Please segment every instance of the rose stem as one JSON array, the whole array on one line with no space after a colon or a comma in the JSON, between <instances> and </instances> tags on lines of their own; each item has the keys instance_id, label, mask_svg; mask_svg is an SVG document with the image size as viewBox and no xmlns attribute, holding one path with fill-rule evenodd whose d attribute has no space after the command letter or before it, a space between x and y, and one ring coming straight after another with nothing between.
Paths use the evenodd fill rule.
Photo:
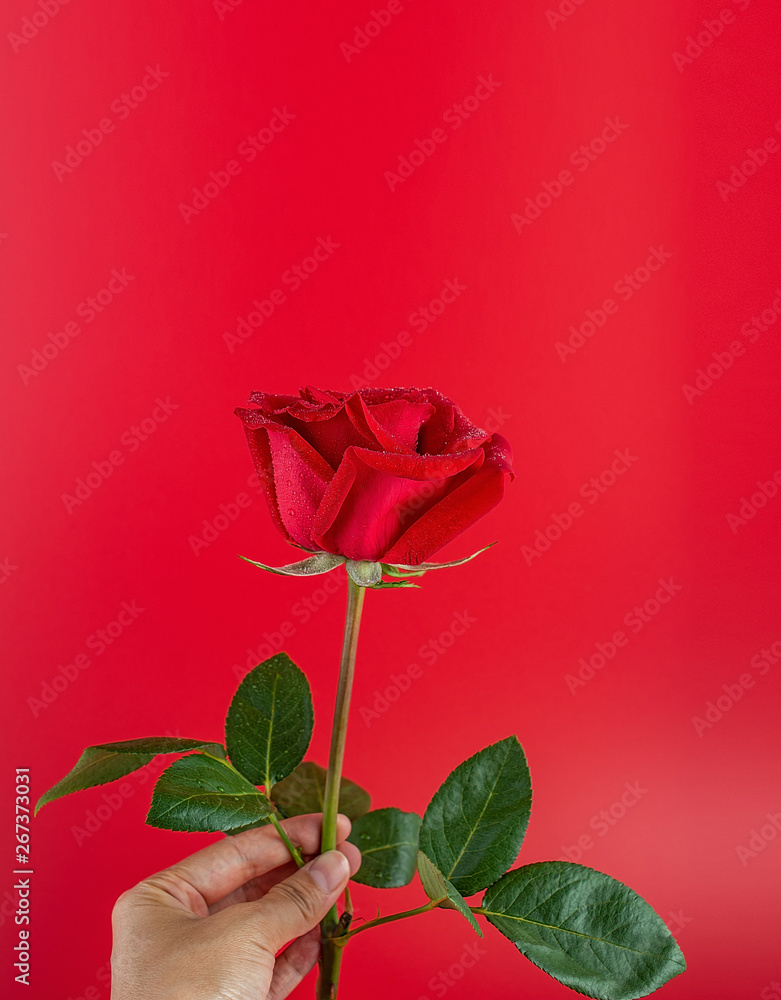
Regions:
<instances>
[{"instance_id":1,"label":"rose stem","mask_svg":"<svg viewBox=\"0 0 781 1000\"><path fill-rule=\"evenodd\" d=\"M303 867L305 863L298 848L291 841L279 821L276 814L272 812L269 817L276 830L288 849L293 859L299 868Z\"/></svg>"},{"instance_id":2,"label":"rose stem","mask_svg":"<svg viewBox=\"0 0 781 1000\"><path fill-rule=\"evenodd\" d=\"M431 900L420 907L378 918L369 921L357 928L345 934L343 939L345 942L350 939L355 935L367 929L421 914L430 911L448 898L446 896L436 900Z\"/></svg>"},{"instance_id":3,"label":"rose stem","mask_svg":"<svg viewBox=\"0 0 781 1000\"><path fill-rule=\"evenodd\" d=\"M367 929L428 912L447 900L447 896L436 900L431 900L426 904L416 908L382 917L375 918L344 934L335 940L343 945L356 934ZM486 910L480 906L470 906L469 908L473 914L487 914Z\"/></svg>"},{"instance_id":4,"label":"rose stem","mask_svg":"<svg viewBox=\"0 0 781 1000\"><path fill-rule=\"evenodd\" d=\"M358 585L348 576L348 598L339 679L334 714L331 744L324 799L321 845L322 853L337 847L337 817L350 702L361 614L365 595L365 588ZM322 949L320 976L318 983L318 997L322 1000L335 1000L343 945L337 945L332 936L337 927L338 912L335 904L321 923Z\"/></svg>"}]
</instances>

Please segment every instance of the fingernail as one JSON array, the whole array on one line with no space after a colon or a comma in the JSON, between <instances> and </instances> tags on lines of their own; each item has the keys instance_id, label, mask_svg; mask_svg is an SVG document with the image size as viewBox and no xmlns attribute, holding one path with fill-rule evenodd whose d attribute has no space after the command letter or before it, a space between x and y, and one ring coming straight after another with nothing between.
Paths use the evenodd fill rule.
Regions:
<instances>
[{"instance_id":1,"label":"fingernail","mask_svg":"<svg viewBox=\"0 0 781 1000\"><path fill-rule=\"evenodd\" d=\"M324 892L331 893L342 885L349 873L349 864L346 857L340 852L336 850L330 850L311 861L305 868L310 876Z\"/></svg>"}]
</instances>

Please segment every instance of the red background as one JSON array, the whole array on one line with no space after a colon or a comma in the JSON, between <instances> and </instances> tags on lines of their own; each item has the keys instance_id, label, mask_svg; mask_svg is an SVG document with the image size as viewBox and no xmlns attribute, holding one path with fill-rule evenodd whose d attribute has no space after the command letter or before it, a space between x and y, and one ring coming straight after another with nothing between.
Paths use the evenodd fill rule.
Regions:
<instances>
[{"instance_id":1,"label":"red background","mask_svg":"<svg viewBox=\"0 0 781 1000\"><path fill-rule=\"evenodd\" d=\"M582 861L629 883L672 924L690 969L666 988L667 997L766 997L781 973L778 945L781 839L764 838L754 856L737 853L781 806L777 716L781 666L762 674L751 658L778 639L778 496L737 525L727 520L778 468L778 322L750 344L740 329L779 295L779 150L732 192L716 187L775 131L781 112L777 72L778 12L767 3L585 1L557 20L554 1L484 5L403 0L403 9L356 54L342 49L372 17L372 4L238 4L221 12L207 0L112 5L73 0L24 41L4 40L2 266L6 354L1 377L6 412L2 606L8 633L2 879L12 886L11 787L13 767L29 766L36 798L92 743L170 732L219 739L228 699L253 650L288 623L285 647L312 679L318 717L313 756L325 758L343 613L343 590L304 624L295 606L322 582L273 579L238 561L237 553L276 563L291 557L258 495L247 487L251 459L234 409L256 388L289 393L301 385L434 385L513 443L517 477L502 505L439 555L456 558L498 538L500 544L468 567L427 577L422 591L368 594L346 772L373 791L375 805L420 810L451 768L482 746L516 732L528 754L536 796L522 861L549 859L590 836ZM134 794L79 847L75 831L104 800L96 789L48 806L33 823L33 985L26 997L105 999L112 902L122 890L214 838L157 831L143 825L151 784L130 778ZM458 967L471 932L452 913L441 912L363 936L346 958L343 995L409 998L438 997L430 977L455 965L452 996L567 995L491 930L475 968ZM589 681L572 692L566 680L664 579L682 587ZM277 287L287 300L232 352L223 336ZM361 714L411 661L424 667L411 689L367 725ZM393 191L384 176L439 126L448 138ZM568 167L574 180L520 233L510 218ZM529 566L522 549L575 501L585 512ZM556 347L610 296L620 307L563 362ZM688 401L683 389L737 339L746 349L702 394ZM251 164L238 152L241 141L268 125L276 109L296 115ZM117 449L123 462L83 503L66 505L62 497ZM180 208L233 158L242 169L188 222ZM657 247L673 256L625 301L612 290ZM637 459L592 505L579 487L609 467L617 448ZM451 279L466 288L425 331L409 318ZM243 491L253 502L196 555L191 540ZM415 905L417 889L357 892L363 914ZM123 267L133 280L90 322L76 310ZM434 664L418 651L465 611L476 621ZM100 656L86 644L133 600L144 610ZM295 291L282 276L311 253L320 236L339 245ZM628 127L581 171L569 159L616 117ZM456 130L442 116L475 92L480 75L500 84ZM108 116L114 128L67 173L52 166ZM602 835L597 815L619 801L627 782L643 789L638 801ZM31 0L7 0L2 31L13 36L40 7ZM677 68L673 56L728 7L720 32ZM161 80L130 112L113 105L159 64ZM10 973L11 927L3 894L3 995L24 994ZM92 661L46 706L44 689L83 653ZM153 415L158 397L177 407L142 443L131 429ZM81 330L33 372L31 361L71 321ZM698 731L693 721L722 695L723 718ZM754 683L735 703L723 691L748 672Z\"/></svg>"}]
</instances>

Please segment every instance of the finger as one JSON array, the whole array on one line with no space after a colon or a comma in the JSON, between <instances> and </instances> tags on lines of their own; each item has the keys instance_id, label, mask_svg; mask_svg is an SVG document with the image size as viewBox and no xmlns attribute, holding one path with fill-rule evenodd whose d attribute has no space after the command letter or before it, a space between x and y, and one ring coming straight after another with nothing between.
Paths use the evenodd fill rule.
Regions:
<instances>
[{"instance_id":1,"label":"finger","mask_svg":"<svg viewBox=\"0 0 781 1000\"><path fill-rule=\"evenodd\" d=\"M298 870L298 866L295 862L291 861L251 880L209 906L209 914L216 913L238 903L255 901L267 893L275 884L293 875ZM304 860L308 860L306 855Z\"/></svg>"},{"instance_id":2,"label":"finger","mask_svg":"<svg viewBox=\"0 0 781 1000\"><path fill-rule=\"evenodd\" d=\"M310 932L294 941L276 960L267 1000L284 1000L312 969L318 961L320 950L320 930L317 926Z\"/></svg>"},{"instance_id":3,"label":"finger","mask_svg":"<svg viewBox=\"0 0 781 1000\"><path fill-rule=\"evenodd\" d=\"M344 841L337 845L337 849L347 857L350 869L350 877L354 876L361 866L362 860L362 856L359 848L350 842Z\"/></svg>"},{"instance_id":4,"label":"finger","mask_svg":"<svg viewBox=\"0 0 781 1000\"><path fill-rule=\"evenodd\" d=\"M261 898L275 885L293 875L297 870L297 865L291 861L253 879L252 879L223 898L210 905L208 909L210 914L217 913L237 903L254 901ZM355 845L343 840L337 847L348 859L350 866L351 876L357 872L361 863L361 857L359 849ZM312 860L313 855L303 855L306 861Z\"/></svg>"},{"instance_id":5,"label":"finger","mask_svg":"<svg viewBox=\"0 0 781 1000\"><path fill-rule=\"evenodd\" d=\"M144 881L163 889L173 900L200 915L205 915L207 908L245 884L290 860L290 853L274 828L268 825L226 837L191 855L180 862ZM305 854L315 854L319 848L322 820L321 814L307 814L282 821L282 826L293 843L299 846ZM337 837L343 840L349 833L352 824L346 816L338 815Z\"/></svg>"},{"instance_id":6,"label":"finger","mask_svg":"<svg viewBox=\"0 0 781 1000\"><path fill-rule=\"evenodd\" d=\"M289 878L273 887L268 893L255 903L247 904L249 908L242 916L251 921L253 937L266 948L276 952L288 942L303 935L317 925L336 901L347 883L350 873L350 863L343 853L333 850L320 855Z\"/></svg>"}]
</instances>

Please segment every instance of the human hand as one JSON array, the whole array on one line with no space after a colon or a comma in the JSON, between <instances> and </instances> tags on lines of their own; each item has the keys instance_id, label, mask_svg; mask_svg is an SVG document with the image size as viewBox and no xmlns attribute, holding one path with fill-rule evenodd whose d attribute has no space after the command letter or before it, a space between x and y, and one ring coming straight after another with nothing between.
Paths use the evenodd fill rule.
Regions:
<instances>
[{"instance_id":1,"label":"human hand","mask_svg":"<svg viewBox=\"0 0 781 1000\"><path fill-rule=\"evenodd\" d=\"M273 826L264 826L227 837L138 883L119 897L113 910L112 1000L283 1000L316 964L320 949L319 923L360 866L360 851L345 840L351 828L348 817L338 816L338 849L316 857L299 870ZM319 850L322 815L308 814L282 821L283 828L307 859ZM275 955L289 940L294 942L275 959Z\"/></svg>"}]
</instances>

